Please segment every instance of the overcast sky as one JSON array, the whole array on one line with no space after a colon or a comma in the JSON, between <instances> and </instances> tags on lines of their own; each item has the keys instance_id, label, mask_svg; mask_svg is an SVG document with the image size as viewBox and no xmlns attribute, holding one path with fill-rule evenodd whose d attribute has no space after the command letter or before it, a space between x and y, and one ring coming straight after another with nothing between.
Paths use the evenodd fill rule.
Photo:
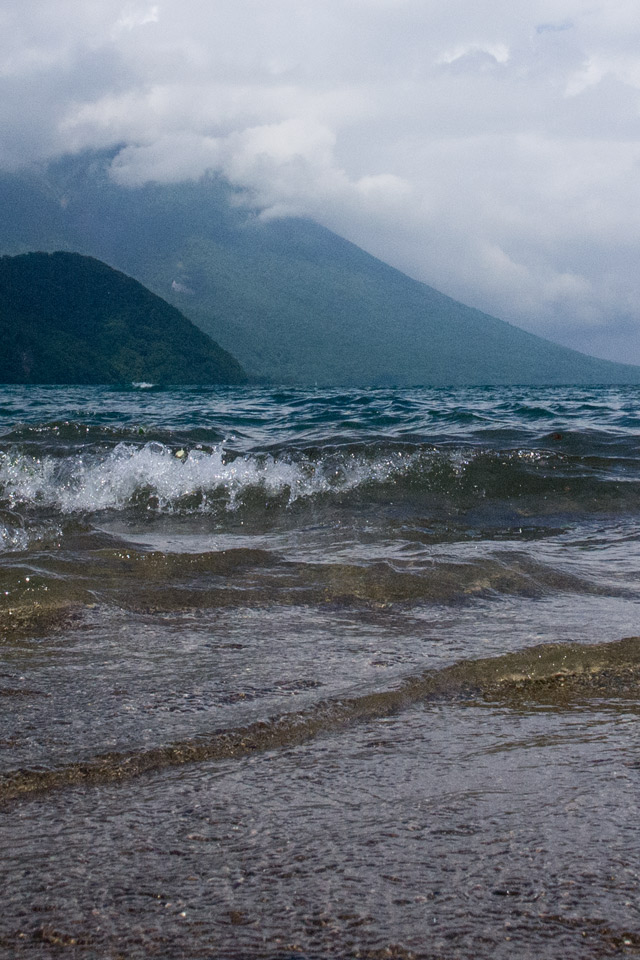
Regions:
<instances>
[{"instance_id":1,"label":"overcast sky","mask_svg":"<svg viewBox=\"0 0 640 960\"><path fill-rule=\"evenodd\" d=\"M640 9L637 0L336 0L169 0L123 3L118 0L26 0L0 9L0 166L9 167L90 147L126 144L111 173L122 184L189 179L213 168L250 192L268 216L307 214L383 259L452 296L553 339L597 355L640 363Z\"/></svg>"}]
</instances>

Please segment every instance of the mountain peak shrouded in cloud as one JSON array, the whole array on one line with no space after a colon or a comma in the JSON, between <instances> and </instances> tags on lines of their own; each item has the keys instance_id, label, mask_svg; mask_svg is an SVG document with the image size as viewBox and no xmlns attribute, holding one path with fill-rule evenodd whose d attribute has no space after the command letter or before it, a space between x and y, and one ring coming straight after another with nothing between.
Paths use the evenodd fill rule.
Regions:
<instances>
[{"instance_id":1,"label":"mountain peak shrouded in cloud","mask_svg":"<svg viewBox=\"0 0 640 960\"><path fill-rule=\"evenodd\" d=\"M640 278L635 263L639 236L640 24L636 5L624 0L534 0L486 5L457 0L447 5L426 0L233 0L167 0L161 3L105 0L81 6L68 0L28 1L0 13L0 167L7 169L87 150L120 148L110 174L119 184L170 183L199 178L207 169L223 175L267 217L310 217L400 269L461 299L568 345L614 359L640 362Z\"/></svg>"},{"instance_id":2,"label":"mountain peak shrouded in cloud","mask_svg":"<svg viewBox=\"0 0 640 960\"><path fill-rule=\"evenodd\" d=\"M247 196L212 173L196 181L119 186L109 175L113 154L91 152L51 164L44 173L0 174L0 207L5 213L0 235L0 252L17 254L27 250L73 250L96 257L123 271L175 306L239 361L251 378L286 384L337 386L369 386L640 383L640 368L595 359L556 345L452 299L402 273L309 219L266 217L250 207Z\"/></svg>"}]
</instances>

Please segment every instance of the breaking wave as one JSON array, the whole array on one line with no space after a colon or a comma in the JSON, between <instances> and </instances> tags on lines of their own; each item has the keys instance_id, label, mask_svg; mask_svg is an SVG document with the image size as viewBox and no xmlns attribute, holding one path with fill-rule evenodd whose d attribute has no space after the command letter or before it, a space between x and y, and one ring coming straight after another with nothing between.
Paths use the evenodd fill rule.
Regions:
<instances>
[{"instance_id":1,"label":"breaking wave","mask_svg":"<svg viewBox=\"0 0 640 960\"><path fill-rule=\"evenodd\" d=\"M13 453L0 453L0 496L11 508L32 504L53 508L66 514L102 511L140 504L159 511L206 509L211 499L218 505L221 499L232 510L244 493L259 490L264 496L282 498L286 503L337 489L349 490L367 480L386 479L405 465L402 458L388 458L368 464L357 458L348 459L339 465L328 461L295 460L268 456L227 457L220 446L209 451L177 449L152 441L143 446L121 443L103 455L80 453L64 458Z\"/></svg>"},{"instance_id":2,"label":"breaking wave","mask_svg":"<svg viewBox=\"0 0 640 960\"><path fill-rule=\"evenodd\" d=\"M534 450L497 451L436 449L427 445L335 448L241 455L226 451L222 444L188 449L154 441L141 444L121 442L114 446L75 450L65 456L27 452L19 444L0 454L0 509L19 510L33 507L69 515L133 508L162 513L189 513L236 509L242 505L283 508L309 498L359 496L370 501L407 497L444 497L462 509L483 501L545 500L545 511L575 509L603 510L636 508L638 479L611 472L608 462ZM9 523L0 537L7 541L20 535Z\"/></svg>"}]
</instances>

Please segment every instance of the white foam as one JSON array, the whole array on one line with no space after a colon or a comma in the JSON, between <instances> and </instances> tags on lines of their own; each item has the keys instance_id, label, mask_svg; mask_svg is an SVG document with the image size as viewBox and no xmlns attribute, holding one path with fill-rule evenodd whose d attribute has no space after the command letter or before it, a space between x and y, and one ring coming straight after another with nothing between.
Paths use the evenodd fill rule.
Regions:
<instances>
[{"instance_id":1,"label":"white foam","mask_svg":"<svg viewBox=\"0 0 640 960\"><path fill-rule=\"evenodd\" d=\"M0 553L10 551L23 550L27 548L29 541L28 533L25 530L0 521Z\"/></svg>"},{"instance_id":2,"label":"white foam","mask_svg":"<svg viewBox=\"0 0 640 960\"><path fill-rule=\"evenodd\" d=\"M371 460L352 454L315 461L248 455L226 460L221 446L210 451L192 450L185 456L183 451L175 452L160 443L151 442L142 447L122 443L106 454L82 453L63 459L44 456L38 458L19 453L0 453L0 496L10 508L31 504L54 508L65 514L123 508L137 499L146 500L152 510L181 510L180 501L195 496L198 500L197 509L206 510L214 498L219 505L221 497L229 509L236 507L243 496L254 489L269 497L278 496L288 502L332 491L348 491L365 482L379 482L407 468L411 459L398 454Z\"/></svg>"}]
</instances>

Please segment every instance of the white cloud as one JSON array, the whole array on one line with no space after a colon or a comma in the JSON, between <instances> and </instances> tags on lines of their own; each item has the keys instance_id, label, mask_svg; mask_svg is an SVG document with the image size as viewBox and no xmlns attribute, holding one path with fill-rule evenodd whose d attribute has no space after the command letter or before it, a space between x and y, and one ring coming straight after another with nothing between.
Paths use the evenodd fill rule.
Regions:
<instances>
[{"instance_id":1,"label":"white cloud","mask_svg":"<svg viewBox=\"0 0 640 960\"><path fill-rule=\"evenodd\" d=\"M640 199L640 26L636 0L495 0L490 4L456 0L296 0L160 0L92 0L28 0L0 11L0 164L6 166L88 147L127 144L113 165L113 176L124 185L195 177L213 168L247 190L268 216L309 215L417 277L486 310L568 343L640 362L640 280L635 261L640 229L635 215Z\"/></svg>"},{"instance_id":2,"label":"white cloud","mask_svg":"<svg viewBox=\"0 0 640 960\"><path fill-rule=\"evenodd\" d=\"M157 23L159 19L159 9L158 4L144 7L131 7L124 10L114 26L113 33L116 37L121 30L132 30L137 27L144 26L151 23Z\"/></svg>"},{"instance_id":3,"label":"white cloud","mask_svg":"<svg viewBox=\"0 0 640 960\"><path fill-rule=\"evenodd\" d=\"M139 186L151 180L160 183L172 182L199 178L205 170L218 168L221 151L220 141L215 138L208 138L187 133L179 135L165 135L144 146L129 146L122 149L112 163L111 172L114 180L124 186Z\"/></svg>"},{"instance_id":4,"label":"white cloud","mask_svg":"<svg viewBox=\"0 0 640 960\"><path fill-rule=\"evenodd\" d=\"M436 59L436 64L450 64L474 54L484 54L493 59L496 63L503 64L507 63L510 57L509 47L502 43L481 42L477 41L470 43L460 44L441 53Z\"/></svg>"}]
</instances>

